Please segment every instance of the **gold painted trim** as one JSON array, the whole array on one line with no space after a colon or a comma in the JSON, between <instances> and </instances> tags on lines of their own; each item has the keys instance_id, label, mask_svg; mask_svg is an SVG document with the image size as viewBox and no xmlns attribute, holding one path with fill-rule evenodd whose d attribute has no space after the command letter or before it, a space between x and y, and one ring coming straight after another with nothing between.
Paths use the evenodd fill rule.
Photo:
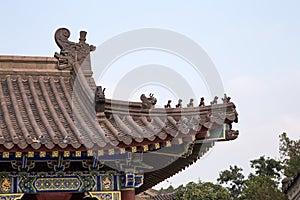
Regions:
<instances>
[{"instance_id":1,"label":"gold painted trim","mask_svg":"<svg viewBox=\"0 0 300 200\"><path fill-rule=\"evenodd\" d=\"M144 145L143 148L144 153L145 152L149 150L149 146L148 145Z\"/></svg>"},{"instance_id":2,"label":"gold painted trim","mask_svg":"<svg viewBox=\"0 0 300 200\"><path fill-rule=\"evenodd\" d=\"M178 143L181 144L183 143L183 139L182 138L178 138Z\"/></svg>"},{"instance_id":3,"label":"gold painted trim","mask_svg":"<svg viewBox=\"0 0 300 200\"><path fill-rule=\"evenodd\" d=\"M137 147L135 145L133 148L132 146L132 151L133 153L137 152Z\"/></svg>"},{"instance_id":4,"label":"gold painted trim","mask_svg":"<svg viewBox=\"0 0 300 200\"><path fill-rule=\"evenodd\" d=\"M159 149L160 148L160 144L159 143L155 143L155 149Z\"/></svg>"},{"instance_id":5,"label":"gold painted trim","mask_svg":"<svg viewBox=\"0 0 300 200\"><path fill-rule=\"evenodd\" d=\"M24 193L14 193L16 194L12 193L10 194L0 194L0 199L2 199L2 197L11 197L8 199L16 200L21 200L22 196L23 198ZM13 197L17 197L15 198L13 199Z\"/></svg>"},{"instance_id":6,"label":"gold painted trim","mask_svg":"<svg viewBox=\"0 0 300 200\"><path fill-rule=\"evenodd\" d=\"M81 157L81 151L76 151L75 153L75 157Z\"/></svg>"},{"instance_id":7,"label":"gold painted trim","mask_svg":"<svg viewBox=\"0 0 300 200\"><path fill-rule=\"evenodd\" d=\"M93 156L93 151L92 150L88 150L87 153L88 158L89 157Z\"/></svg>"},{"instance_id":8,"label":"gold painted trim","mask_svg":"<svg viewBox=\"0 0 300 200\"><path fill-rule=\"evenodd\" d=\"M166 147L170 147L171 145L171 141L166 141Z\"/></svg>"},{"instance_id":9,"label":"gold painted trim","mask_svg":"<svg viewBox=\"0 0 300 200\"><path fill-rule=\"evenodd\" d=\"M5 158L9 158L9 152L3 152L2 157Z\"/></svg>"},{"instance_id":10,"label":"gold painted trim","mask_svg":"<svg viewBox=\"0 0 300 200\"><path fill-rule=\"evenodd\" d=\"M178 158L182 156L182 154L179 155L170 153L157 152L155 151L150 153L154 154L167 156L174 157Z\"/></svg>"},{"instance_id":11,"label":"gold painted trim","mask_svg":"<svg viewBox=\"0 0 300 200\"><path fill-rule=\"evenodd\" d=\"M103 156L104 154L103 150L98 150L98 156Z\"/></svg>"},{"instance_id":12,"label":"gold painted trim","mask_svg":"<svg viewBox=\"0 0 300 200\"><path fill-rule=\"evenodd\" d=\"M70 157L70 151L64 151L64 157Z\"/></svg>"},{"instance_id":13,"label":"gold painted trim","mask_svg":"<svg viewBox=\"0 0 300 200\"><path fill-rule=\"evenodd\" d=\"M15 155L16 158L21 158L22 156L22 152L16 152Z\"/></svg>"},{"instance_id":14,"label":"gold painted trim","mask_svg":"<svg viewBox=\"0 0 300 200\"><path fill-rule=\"evenodd\" d=\"M195 141L196 140L196 136L194 135L192 135L192 141Z\"/></svg>"},{"instance_id":15,"label":"gold painted trim","mask_svg":"<svg viewBox=\"0 0 300 200\"><path fill-rule=\"evenodd\" d=\"M120 154L125 154L126 152L125 148L120 148L119 152L120 150Z\"/></svg>"},{"instance_id":16,"label":"gold painted trim","mask_svg":"<svg viewBox=\"0 0 300 200\"><path fill-rule=\"evenodd\" d=\"M116 199L121 200L121 192L119 191L103 191L99 192L89 192L89 195L92 197L94 197L100 200L102 199L98 198L99 195L104 194L110 194L112 195L112 199L114 200Z\"/></svg>"},{"instance_id":17,"label":"gold painted trim","mask_svg":"<svg viewBox=\"0 0 300 200\"><path fill-rule=\"evenodd\" d=\"M39 155L40 155L41 158L46 157L46 152L45 151L41 151Z\"/></svg>"},{"instance_id":18,"label":"gold painted trim","mask_svg":"<svg viewBox=\"0 0 300 200\"><path fill-rule=\"evenodd\" d=\"M28 152L28 158L34 158L34 152Z\"/></svg>"},{"instance_id":19,"label":"gold painted trim","mask_svg":"<svg viewBox=\"0 0 300 200\"><path fill-rule=\"evenodd\" d=\"M57 151L53 151L52 154L53 159L54 158L59 156L59 152Z\"/></svg>"},{"instance_id":20,"label":"gold painted trim","mask_svg":"<svg viewBox=\"0 0 300 200\"><path fill-rule=\"evenodd\" d=\"M108 155L114 155L115 154L115 150L113 149L109 149L108 151Z\"/></svg>"}]
</instances>

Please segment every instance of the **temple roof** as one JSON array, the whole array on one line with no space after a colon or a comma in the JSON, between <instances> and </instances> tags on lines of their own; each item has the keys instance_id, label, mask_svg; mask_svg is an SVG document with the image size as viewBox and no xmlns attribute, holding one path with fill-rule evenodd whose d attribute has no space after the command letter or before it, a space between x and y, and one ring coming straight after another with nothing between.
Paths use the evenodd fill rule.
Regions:
<instances>
[{"instance_id":1,"label":"temple roof","mask_svg":"<svg viewBox=\"0 0 300 200\"><path fill-rule=\"evenodd\" d=\"M198 160L209 148L213 146L215 141L231 140L237 137L238 132L231 130L232 123L237 121L237 113L234 104L230 102L212 105L180 108L145 108L145 102L133 102L105 99L103 110L96 109L95 96L96 86L93 81L86 81L85 76L71 69L59 70L57 59L49 57L34 57L0 56L0 100L1 104L0 115L0 148L2 152L6 151L15 152L20 151L27 152L31 151L84 150L103 150L107 151L114 149L116 153L122 150L134 152L142 152L155 151L163 147L171 147L160 150L158 154L152 153L145 153L143 161L145 166L155 166L158 162L159 166L154 170L144 171L145 182L136 192L141 192L172 176ZM222 128L225 124L229 125L225 137L209 139L210 132ZM187 151L181 151L179 146L189 144L191 148Z\"/></svg>"},{"instance_id":2,"label":"temple roof","mask_svg":"<svg viewBox=\"0 0 300 200\"><path fill-rule=\"evenodd\" d=\"M218 141L235 140L238 136L238 131L232 130L232 124L238 121L238 116L235 105L230 101L230 97L224 96L222 104L217 102L217 97L208 105L204 106L204 97L198 106L182 107L181 103L173 109L168 105L163 108L155 108L156 100L152 93L148 96L141 93L140 102L132 102L105 98L105 87L97 86L93 78L89 57L89 52L95 50L94 46L85 43L86 32L81 32L79 43L70 42L68 39L70 32L62 27L55 32L55 40L61 49L60 53L55 53L55 57L0 56L0 152L15 152L16 156L18 152L32 153L36 152L73 151L90 151L85 155L91 156L96 155L101 156L118 154L120 155L126 152L145 152L138 156L144 157L136 162L137 168L143 169L145 181L141 187L136 189L136 194L144 191L184 169L195 162ZM113 167L116 162L109 163L110 157L105 163Z\"/></svg>"},{"instance_id":3,"label":"temple roof","mask_svg":"<svg viewBox=\"0 0 300 200\"><path fill-rule=\"evenodd\" d=\"M86 148L91 149L95 148L107 149L116 147L125 148L170 141L175 138L179 139L194 140L196 135L221 125L225 122L229 124L237 120L237 114L233 103L220 104L211 106L184 108L161 108L145 109L142 102L130 102L105 99L104 112L95 112L94 94L95 86L87 83L83 84L80 75L76 74L71 70L59 70L57 59L49 57L34 57L0 56L0 99L1 103L0 116L0 145L9 150L25 149L38 150L42 148L48 150L56 148L64 149L68 147L72 149Z\"/></svg>"}]
</instances>

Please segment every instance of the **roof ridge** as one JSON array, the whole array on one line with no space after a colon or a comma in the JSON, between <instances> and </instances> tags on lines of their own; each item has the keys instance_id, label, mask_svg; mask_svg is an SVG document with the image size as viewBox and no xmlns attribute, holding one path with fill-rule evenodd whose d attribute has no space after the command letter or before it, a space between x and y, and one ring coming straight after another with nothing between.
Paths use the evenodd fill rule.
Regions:
<instances>
[{"instance_id":1,"label":"roof ridge","mask_svg":"<svg viewBox=\"0 0 300 200\"><path fill-rule=\"evenodd\" d=\"M62 74L66 72L70 73L70 70L58 70L58 62L56 58L52 57L47 57L25 56L1 56L0 54L0 71L7 71L7 73L11 74L12 70L14 73L20 73L24 74L33 73L33 74L46 73L56 72L57 73Z\"/></svg>"}]
</instances>

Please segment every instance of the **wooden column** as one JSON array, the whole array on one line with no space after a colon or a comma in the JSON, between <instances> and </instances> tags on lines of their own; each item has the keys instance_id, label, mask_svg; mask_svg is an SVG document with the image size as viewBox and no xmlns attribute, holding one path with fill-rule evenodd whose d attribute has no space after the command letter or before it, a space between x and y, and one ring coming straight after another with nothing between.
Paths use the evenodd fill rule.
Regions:
<instances>
[{"instance_id":1,"label":"wooden column","mask_svg":"<svg viewBox=\"0 0 300 200\"><path fill-rule=\"evenodd\" d=\"M129 189L131 190L122 190L121 193L121 200L135 200L135 190L133 189Z\"/></svg>"},{"instance_id":2,"label":"wooden column","mask_svg":"<svg viewBox=\"0 0 300 200\"><path fill-rule=\"evenodd\" d=\"M40 193L42 194L37 194L36 197L38 200L70 200L72 196L72 193Z\"/></svg>"}]
</instances>

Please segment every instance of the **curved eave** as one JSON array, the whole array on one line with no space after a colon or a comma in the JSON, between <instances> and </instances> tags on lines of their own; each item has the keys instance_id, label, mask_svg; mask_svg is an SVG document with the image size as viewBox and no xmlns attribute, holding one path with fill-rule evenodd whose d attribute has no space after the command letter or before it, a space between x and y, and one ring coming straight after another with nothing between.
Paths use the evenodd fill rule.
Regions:
<instances>
[{"instance_id":1,"label":"curved eave","mask_svg":"<svg viewBox=\"0 0 300 200\"><path fill-rule=\"evenodd\" d=\"M45 57L0 56L0 98L1 102L0 117L0 147L9 151L16 149L24 150L31 149L38 151L44 148L50 150L59 148L63 150L68 149L105 149L122 148L129 149L133 147L140 148L145 145L157 145L162 146L175 138L179 140L196 140L195 136L202 131L211 130L226 123L230 125L238 119L234 103L212 105L201 107L179 108L156 108L148 110L142 108L141 102L130 102L106 99L104 113L95 113L94 96L93 90L82 73L76 70L59 70L57 66L58 62L55 58Z\"/></svg>"},{"instance_id":2,"label":"curved eave","mask_svg":"<svg viewBox=\"0 0 300 200\"><path fill-rule=\"evenodd\" d=\"M148 172L144 174L144 183L141 187L136 189L136 194L138 194L154 186L168 178L169 178L174 175L185 169L194 163L210 149L214 144L215 143L211 142L209 143L202 143L194 144L194 146L192 152L189 156L185 157L180 157L175 161L169 165L163 168L156 170L157 171Z\"/></svg>"}]
</instances>

